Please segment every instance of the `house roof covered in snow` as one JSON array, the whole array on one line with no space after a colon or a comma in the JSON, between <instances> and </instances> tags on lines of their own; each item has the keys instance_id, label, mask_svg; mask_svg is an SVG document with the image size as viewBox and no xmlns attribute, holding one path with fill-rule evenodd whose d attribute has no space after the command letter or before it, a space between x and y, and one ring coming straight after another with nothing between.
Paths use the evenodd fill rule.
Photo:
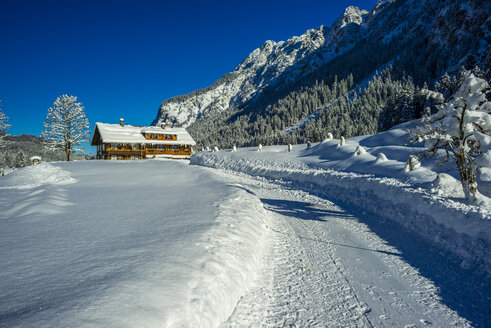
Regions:
<instances>
[{"instance_id":1,"label":"house roof covered in snow","mask_svg":"<svg viewBox=\"0 0 491 328\"><path fill-rule=\"evenodd\" d=\"M91 145L95 145L99 144L98 139L103 143L120 143L143 144L159 144L182 145L194 145L196 144L192 137L188 133L185 128L165 128L150 126L145 127L128 125L112 124L97 122L92 138ZM146 139L144 134L175 135L177 136L176 140L166 140Z\"/></svg>"}]
</instances>

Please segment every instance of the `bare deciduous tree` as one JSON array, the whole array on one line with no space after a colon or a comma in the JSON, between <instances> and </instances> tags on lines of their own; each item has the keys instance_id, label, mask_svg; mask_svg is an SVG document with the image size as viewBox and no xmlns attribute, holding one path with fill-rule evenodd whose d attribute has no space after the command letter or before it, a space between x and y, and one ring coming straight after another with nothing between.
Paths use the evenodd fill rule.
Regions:
<instances>
[{"instance_id":1,"label":"bare deciduous tree","mask_svg":"<svg viewBox=\"0 0 491 328\"><path fill-rule=\"evenodd\" d=\"M489 87L488 83L484 80L476 77L471 73L467 73L462 84L451 100L436 113L422 118L421 125L411 131L413 142L425 141L427 148L424 156L431 157L437 155L439 150L443 150L445 155L441 158L441 162L454 161L458 169L465 197L472 202L476 202L479 197L476 180L476 174L479 167L478 159L487 153L491 151L491 107L491 102L487 101L485 94Z\"/></svg>"},{"instance_id":2,"label":"bare deciduous tree","mask_svg":"<svg viewBox=\"0 0 491 328\"><path fill-rule=\"evenodd\" d=\"M11 125L6 122L8 122L8 118L4 112L3 111L1 107L1 102L0 104L0 132L6 133L11 126Z\"/></svg>"},{"instance_id":3,"label":"bare deciduous tree","mask_svg":"<svg viewBox=\"0 0 491 328\"><path fill-rule=\"evenodd\" d=\"M62 147L65 152L67 161L69 161L71 152L82 149L76 147L83 142L89 141L89 122L84 113L84 108L80 102L77 102L77 96L62 95L57 98L52 107L48 109L48 113L44 125L45 130L42 132L42 136L52 142L54 147Z\"/></svg>"}]
</instances>

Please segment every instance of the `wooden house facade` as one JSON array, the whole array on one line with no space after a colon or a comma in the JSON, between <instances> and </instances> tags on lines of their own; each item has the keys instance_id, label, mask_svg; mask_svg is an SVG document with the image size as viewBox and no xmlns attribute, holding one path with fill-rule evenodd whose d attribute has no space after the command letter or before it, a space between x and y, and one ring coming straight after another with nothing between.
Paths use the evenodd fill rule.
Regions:
<instances>
[{"instance_id":1,"label":"wooden house facade","mask_svg":"<svg viewBox=\"0 0 491 328\"><path fill-rule=\"evenodd\" d=\"M153 158L158 157L182 159L188 159L193 152L193 148L196 144L192 138L184 128L168 128L164 126L158 127L150 126L146 127L125 125L122 118L119 124L115 124L97 123L92 136L91 145L97 147L97 159L123 160Z\"/></svg>"}]
</instances>

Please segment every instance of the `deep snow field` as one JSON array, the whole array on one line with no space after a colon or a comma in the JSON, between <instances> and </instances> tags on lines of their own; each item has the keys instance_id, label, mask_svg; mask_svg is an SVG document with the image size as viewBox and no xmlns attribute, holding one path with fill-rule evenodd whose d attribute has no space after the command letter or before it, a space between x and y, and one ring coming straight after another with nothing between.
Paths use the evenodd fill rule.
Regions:
<instances>
[{"instance_id":1,"label":"deep snow field","mask_svg":"<svg viewBox=\"0 0 491 328\"><path fill-rule=\"evenodd\" d=\"M283 146L204 152L193 155L191 162L158 160L130 161L86 161L63 163L47 163L16 170L0 179L0 327L438 327L491 327L490 305L490 201L486 196L478 206L465 203L454 172L437 177L437 169L428 161L410 173L404 168L408 156L421 149L404 146L405 135L400 128L377 135L350 139L341 147L338 140L330 140L311 146L295 145L291 153ZM484 194L488 177L485 170L481 176Z\"/></svg>"},{"instance_id":2,"label":"deep snow field","mask_svg":"<svg viewBox=\"0 0 491 328\"><path fill-rule=\"evenodd\" d=\"M159 327L181 323L191 327L208 326L214 322L225 320L254 274L257 263L265 247L264 210L258 199L201 168L174 161L141 161L125 162L84 161L65 163L46 163L17 170L0 181L0 327Z\"/></svg>"}]
</instances>

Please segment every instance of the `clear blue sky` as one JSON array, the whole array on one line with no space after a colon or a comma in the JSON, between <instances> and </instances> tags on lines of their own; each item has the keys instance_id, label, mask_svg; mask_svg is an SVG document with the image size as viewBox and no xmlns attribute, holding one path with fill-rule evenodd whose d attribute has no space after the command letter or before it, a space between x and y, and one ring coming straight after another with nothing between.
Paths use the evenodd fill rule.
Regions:
<instances>
[{"instance_id":1,"label":"clear blue sky","mask_svg":"<svg viewBox=\"0 0 491 328\"><path fill-rule=\"evenodd\" d=\"M281 41L322 25L330 26L346 7L352 5L369 10L375 5L376 0L330 1L326 0L278 1L196 1L98 0L0 0L0 98L3 110L13 126L9 133L15 135L25 133L39 135L48 109L59 94L75 95L83 103L92 128L96 122L117 123L120 117L124 117L126 123L134 125L148 125L154 119L161 102L168 98L208 86L224 74L233 70L248 54L267 40Z\"/></svg>"}]
</instances>

